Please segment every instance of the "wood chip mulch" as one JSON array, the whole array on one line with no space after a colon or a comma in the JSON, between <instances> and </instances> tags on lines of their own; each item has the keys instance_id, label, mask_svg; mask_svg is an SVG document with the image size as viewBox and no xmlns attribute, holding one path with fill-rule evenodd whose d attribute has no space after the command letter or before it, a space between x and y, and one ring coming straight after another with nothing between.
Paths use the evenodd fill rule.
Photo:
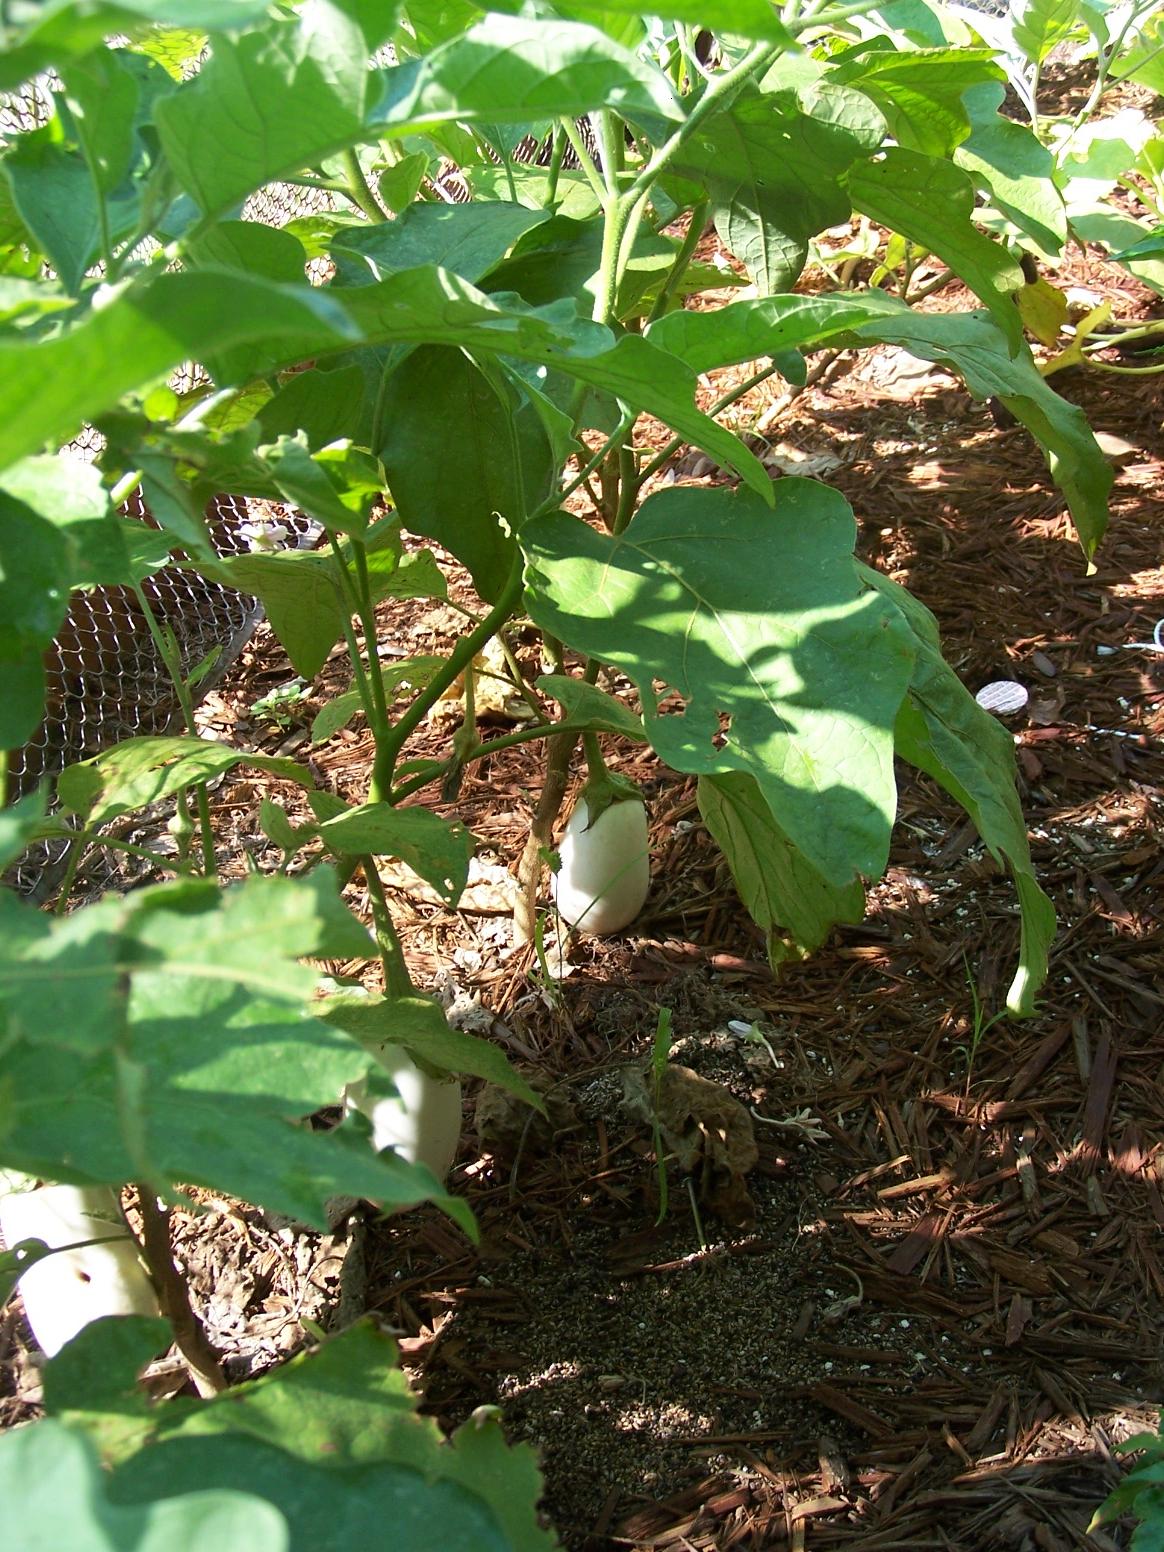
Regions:
<instances>
[{"instance_id":1,"label":"wood chip mulch","mask_svg":"<svg viewBox=\"0 0 1164 1552\"><path fill-rule=\"evenodd\" d=\"M476 1248L434 1211L368 1224L361 1301L395 1328L426 1407L452 1426L484 1401L501 1405L510 1434L542 1450L548 1519L569 1549L1011 1549L1042 1552L1126 1547L1127 1525L1087 1532L1089 1517L1119 1476L1113 1444L1153 1424L1163 1392L1159 1335L1164 1318L1164 982L1163 963L1164 656L1145 647L1164 612L1161 399L1157 378L1062 374L1054 382L1117 447L1111 530L1089 576L1039 452L1020 429L1004 429L949 376L880 350L800 396L768 431L765 450L785 468L809 461L853 503L863 557L904 582L939 616L947 657L969 688L1012 677L1031 692L1013 730L1035 864L1060 913L1050 980L1030 1021L996 1020L1015 961L1018 930L1014 893L957 809L928 781L902 769L900 819L888 876L870 891L867 919L775 977L695 809L693 784L642 751L610 743L614 763L651 795L655 882L645 914L626 937L571 948L568 975L548 979L532 952L510 948L503 891L489 888L517 858L540 782L532 746L508 750L469 771L454 810L482 841L484 880L473 908L454 915L401 887L393 901L416 982L480 998L479 1025L563 1098L557 1134L490 1149L475 1143L470 1112L451 1186L471 1202L483 1234ZM648 1051L660 1006L671 1009L678 1060L725 1085L756 1114L755 1224L727 1229L673 1171L663 1221L650 1132L622 1108L620 1069ZM319 1256L242 1218L222 1295L227 1327L264 1314L271 1359L286 1350L286 1320L297 1313L292 1260L318 1271ZM228 736L254 739L246 708L291 672L276 642L264 634L207 708ZM312 759L322 779L358 800L368 771L368 739L358 723L313 754L303 724L271 733L263 745ZM444 648L462 628L457 616L422 603L384 614L385 642L408 653ZM215 796L243 851L268 856L255 819L260 786L240 778ZM20 1365L3 1421L29 1415L36 1392ZM726 476L687 454L670 475L712 484ZM1067 280L1112 288L1113 275L1077 262ZM8 1362L26 1364L13 1313L3 1333ZM427 729L413 753L443 752L446 733ZM1154 299L1128 285L1120 299L1142 316ZM346 687L338 658L319 681L327 694ZM518 634L518 656L536 674L536 642ZM741 410L757 421L769 402L761 389Z\"/></svg>"}]
</instances>

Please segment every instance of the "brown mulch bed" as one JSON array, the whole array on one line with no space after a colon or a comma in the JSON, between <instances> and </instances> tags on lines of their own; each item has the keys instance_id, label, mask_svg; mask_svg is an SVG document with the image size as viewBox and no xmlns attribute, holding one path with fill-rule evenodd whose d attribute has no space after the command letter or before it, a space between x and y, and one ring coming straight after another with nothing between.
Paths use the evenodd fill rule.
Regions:
<instances>
[{"instance_id":1,"label":"brown mulch bed","mask_svg":"<svg viewBox=\"0 0 1164 1552\"><path fill-rule=\"evenodd\" d=\"M565 1105L558 1132L504 1149L478 1146L470 1119L452 1181L482 1225L478 1248L426 1209L366 1228L361 1301L400 1333L405 1363L431 1411L452 1426L483 1402L501 1405L510 1435L541 1448L550 1523L576 1552L613 1548L1102 1549L1127 1545L1126 1527L1086 1534L1087 1521L1116 1478L1112 1443L1155 1423L1164 1301L1164 1153L1161 809L1164 786L1164 658L1141 647L1164 612L1159 380L1060 374L1054 385L1121 443L1111 531L1089 576L1039 452L1020 429L1003 429L949 377L880 350L794 400L767 435L780 460L840 460L821 474L853 503L864 558L906 583L939 617L948 658L972 691L993 678L1018 678L1032 697L1012 721L1035 862L1060 914L1051 975L1033 1020L996 1022L1018 946L1014 894L956 808L928 781L902 769L900 819L888 876L870 891L868 918L776 978L697 814L692 783L637 749L610 751L651 795L655 882L646 912L625 937L577 946L565 978L548 979L531 951L513 951L496 901L453 915L400 889L393 904L418 986L447 976L481 999L512 1058L554 1079ZM651 1135L622 1108L620 1069L648 1051L660 1007L671 1010L678 1058L756 1110L760 1160L750 1177L756 1220L743 1229L719 1222L673 1172L662 1224ZM338 1286L338 1248L222 1205L203 1297L213 1331L245 1373L286 1353L300 1313L318 1321ZM499 867L517 859L539 784L539 757L526 745L472 768L455 807ZM248 739L247 707L291 673L276 642L262 634L205 713ZM358 798L367 775L368 737L355 725L313 755L302 726L272 734L265 744L308 757L340 792ZM422 604L384 616L386 641L410 653L444 648L460 629L456 615ZM243 850L266 857L255 819L259 788L240 780L215 798ZM37 1391L11 1314L0 1351L14 1377L2 1421L29 1414ZM712 484L724 476L688 454L678 475ZM1079 263L1069 279L1110 290L1111 274ZM1140 288L1122 288L1129 315L1155 305ZM414 752L443 752L446 733L426 729ZM771 400L762 389L740 411L755 423ZM346 687L338 657L322 677L327 693ZM518 650L536 672L533 635Z\"/></svg>"}]
</instances>

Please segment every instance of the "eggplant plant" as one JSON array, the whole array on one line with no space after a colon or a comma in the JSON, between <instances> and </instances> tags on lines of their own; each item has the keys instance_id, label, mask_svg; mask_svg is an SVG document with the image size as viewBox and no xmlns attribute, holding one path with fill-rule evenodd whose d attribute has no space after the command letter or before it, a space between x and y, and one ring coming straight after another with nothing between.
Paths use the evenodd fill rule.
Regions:
<instances>
[{"instance_id":1,"label":"eggplant plant","mask_svg":"<svg viewBox=\"0 0 1164 1552\"><path fill-rule=\"evenodd\" d=\"M960 374L975 398L997 397L1042 445L1089 558L1105 526L1110 472L1081 414L1050 390L1022 337L1020 258L980 222L983 198L1029 226L1052 197L1033 132L998 115L1004 72L991 48L951 44L938 6L753 0L669 0L648 16L612 0L440 5L379 0L56 0L5 14L0 89L41 103L39 123L9 135L0 162L0 750L20 748L43 715L44 657L78 587L140 585L163 562L255 594L305 686L342 644L352 683L315 718L318 742L362 717L373 747L363 802L323 789L305 764L186 734L123 740L0 810L0 866L39 838L136 849L107 826L147 804L177 801L173 879L68 912L68 878L53 918L0 892L0 983L5 1111L0 1164L40 1181L137 1192L145 1260L169 1325L123 1319L84 1326L47 1367L47 1421L0 1442L0 1479L25 1516L54 1515L65 1543L87 1512L174 1541L173 1522L219 1516L241 1546L307 1545L321 1511L395 1515L406 1547L548 1546L533 1516L534 1471L483 1419L440 1448L422 1428L362 1426L379 1409L407 1409L383 1341L357 1329L258 1383L254 1407L233 1407L168 1250L165 1218L180 1183L222 1191L323 1228L329 1198L355 1195L388 1210L430 1199L473 1234L466 1205L442 1186L457 1117L447 1084L428 1140L397 1126L439 1074L488 1077L539 1103L495 1047L454 1030L409 976L380 872L381 858L406 862L451 906L464 888L474 838L423 800L454 801L464 769L514 743L543 742L546 780L519 869L518 934L528 936L579 738L591 773L562 843L556 905L579 929L618 930L641 908L648 878L642 800L605 766L604 738L634 738L698 782L699 808L777 962L863 915L865 885L885 870L896 806L895 756L928 773L962 805L1014 882L1022 930L1009 1008L1028 1015L1045 974L1054 915L1032 872L1009 738L957 681L925 607L855 558L856 520L840 494L811 479L776 479L718 416L765 379L803 384L814 352L891 343ZM859 216L939 259L978 299L973 311L925 313L877 287L805 295L794 288L819 234ZM300 786L310 820L264 799L260 820L281 861L224 888L206 783L241 765ZM466 568L479 599L448 657L382 658L376 610L388 598L446 598L447 579L427 539ZM204 511L221 491L299 509L322 531L316 550L282 551L257 532L250 553L219 556ZM173 1333L210 1396L192 1413L136 1401L132 1375ZM533 716L514 732L485 736L473 716L483 654L495 643ZM413 758L411 737L458 684L466 713L442 760ZM733 482L709 488L656 480L680 445L698 446ZM505 632L532 620L552 672L527 683ZM377 986L320 985L319 959L369 960ZM34 1459L68 1458L71 1491L46 1505ZM331 1132L299 1124L343 1095L346 1119ZM370 931L341 896L358 874L367 890ZM68 450L83 424L103 439L96 464ZM635 705L599 687L608 668L635 684ZM158 533L120 516L139 490ZM729 267L704 261L700 239L713 227ZM366 1495L334 1492L342 1474L367 1476ZM295 1399L308 1392L335 1402L326 1419ZM718 399L706 374L743 367ZM661 452L643 434L645 416L668 429ZM279 220L298 190L318 207ZM110 1374L86 1401L81 1372Z\"/></svg>"}]
</instances>

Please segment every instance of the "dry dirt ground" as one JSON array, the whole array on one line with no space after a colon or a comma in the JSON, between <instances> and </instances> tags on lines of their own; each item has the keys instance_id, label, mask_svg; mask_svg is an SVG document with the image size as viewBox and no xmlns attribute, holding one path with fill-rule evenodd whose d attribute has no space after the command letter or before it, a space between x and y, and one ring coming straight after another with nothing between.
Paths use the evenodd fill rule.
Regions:
<instances>
[{"instance_id":1,"label":"dry dirt ground","mask_svg":"<svg viewBox=\"0 0 1164 1552\"><path fill-rule=\"evenodd\" d=\"M909 586L939 617L948 659L970 689L1007 677L1030 690L1028 709L1010 719L1035 861L1060 915L1051 976L1033 1020L996 1022L1018 944L1015 895L956 808L929 782L902 768L900 818L889 874L870 893L867 919L775 977L695 808L693 782L611 739L611 759L651 796L654 881L646 912L622 938L573 946L564 977L510 946L500 880L519 852L540 781L534 746L510 749L470 770L455 810L482 842L481 881L462 912L449 913L398 882L393 901L417 985L481 1000L475 1023L554 1086L555 1131L477 1140L468 1086L465 1133L450 1184L471 1203L483 1231L478 1248L427 1209L383 1222L357 1215L322 1242L229 1202L179 1226L208 1326L239 1374L261 1371L324 1327L367 1309L395 1329L425 1407L451 1426L484 1401L501 1406L510 1436L540 1448L547 1518L572 1552L617 1548L1102 1549L1127 1546L1127 1526L1086 1535L1087 1521L1118 1475L1111 1445L1153 1423L1162 1389L1164 1158L1163 912L1164 656L1147 645L1164 608L1160 377L1062 374L1054 382L1107 435L1117 469L1110 533L1089 576L1039 452L1020 428L1003 427L950 376L885 349L839 363L776 417L769 384L735 407L738 430L771 420L762 452L776 471L816 473L843 491L857 514L860 554ZM622 1070L648 1052L661 1007L671 1010L676 1060L726 1087L756 1114L755 1221L732 1228L672 1168L663 1223L651 1131L624 1106ZM362 795L370 741L358 723L312 754L304 724L329 692L346 687L337 658L292 726L273 730L250 714L254 700L292 675L278 644L263 630L203 713L226 736L309 757L340 793ZM422 605L384 615L382 643L406 653L446 649L461 626L450 610ZM39 1394L17 1304L0 1329L7 1423L34 1414ZM258 786L241 780L217 792L218 816L241 856L275 862L257 825ZM1076 258L1066 279L1113 295L1119 317L1147 317L1153 300L1113 270ZM714 484L728 477L687 453L660 476ZM443 750L444 733L428 728L414 751ZM519 638L519 657L536 669L533 634Z\"/></svg>"}]
</instances>

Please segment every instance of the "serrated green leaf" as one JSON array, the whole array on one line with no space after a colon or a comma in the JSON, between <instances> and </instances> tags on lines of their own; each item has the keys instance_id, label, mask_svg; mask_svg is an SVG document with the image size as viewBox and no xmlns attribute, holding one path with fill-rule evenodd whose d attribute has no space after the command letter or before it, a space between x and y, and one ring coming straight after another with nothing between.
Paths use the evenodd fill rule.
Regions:
<instances>
[{"instance_id":1,"label":"serrated green leaf","mask_svg":"<svg viewBox=\"0 0 1164 1552\"><path fill-rule=\"evenodd\" d=\"M755 777L778 821L830 885L843 889L859 873L876 876L884 869L896 800L892 768L892 726L910 675L915 650L902 620L860 582L852 557L856 525L842 496L808 480L782 480L774 486L775 512L745 491L673 489L648 498L621 536L610 539L563 513L535 521L521 535L527 558L528 608L536 621L572 646L624 669L638 684L647 734L660 756L677 769L704 774L743 769ZM661 713L655 683L673 686L684 700L683 710Z\"/></svg>"},{"instance_id":2,"label":"serrated green leaf","mask_svg":"<svg viewBox=\"0 0 1164 1552\"><path fill-rule=\"evenodd\" d=\"M209 780L240 764L249 764L306 787L313 785L311 774L293 760L251 753L201 739L181 736L147 736L126 740L103 753L67 767L58 778L58 795L65 809L84 815L89 826L97 826L119 815L155 802L196 782Z\"/></svg>"},{"instance_id":3,"label":"serrated green leaf","mask_svg":"<svg viewBox=\"0 0 1164 1552\"><path fill-rule=\"evenodd\" d=\"M404 862L437 891L448 905L455 905L465 887L469 861L477 847L474 837L460 822L447 820L421 807L394 807L384 802L358 806L319 825L319 834L327 846L338 855L366 855L395 857Z\"/></svg>"},{"instance_id":4,"label":"serrated green leaf","mask_svg":"<svg viewBox=\"0 0 1164 1552\"><path fill-rule=\"evenodd\" d=\"M857 880L840 889L830 886L778 824L755 778L740 771L699 776L697 792L700 812L727 861L743 905L768 939L770 957L775 965L790 952L798 954L818 948L836 923L859 923L865 915L865 892Z\"/></svg>"}]
</instances>

